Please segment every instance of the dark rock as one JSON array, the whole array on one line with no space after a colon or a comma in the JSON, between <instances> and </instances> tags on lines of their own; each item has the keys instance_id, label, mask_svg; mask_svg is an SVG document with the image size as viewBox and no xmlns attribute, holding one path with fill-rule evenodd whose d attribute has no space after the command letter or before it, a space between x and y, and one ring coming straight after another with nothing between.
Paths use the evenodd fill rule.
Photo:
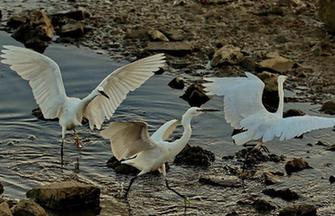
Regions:
<instances>
[{"instance_id":1,"label":"dark rock","mask_svg":"<svg viewBox=\"0 0 335 216\"><path fill-rule=\"evenodd\" d=\"M4 191L4 187L2 183L0 181L0 196Z\"/></svg>"},{"instance_id":2,"label":"dark rock","mask_svg":"<svg viewBox=\"0 0 335 216\"><path fill-rule=\"evenodd\" d=\"M334 115L335 113L335 101L328 101L326 102L325 102L322 106L320 110L321 111L327 114Z\"/></svg>"},{"instance_id":3,"label":"dark rock","mask_svg":"<svg viewBox=\"0 0 335 216\"><path fill-rule=\"evenodd\" d=\"M252 205L257 211L262 212L269 212L277 208L269 202L265 200L261 199L258 199L254 201Z\"/></svg>"},{"instance_id":4,"label":"dark rock","mask_svg":"<svg viewBox=\"0 0 335 216\"><path fill-rule=\"evenodd\" d=\"M170 29L162 32L172 41L180 41L184 40L185 36L184 35L184 31L182 30L174 29Z\"/></svg>"},{"instance_id":5,"label":"dark rock","mask_svg":"<svg viewBox=\"0 0 335 216\"><path fill-rule=\"evenodd\" d=\"M319 142L315 143L315 145L322 146L329 146L321 141L317 141Z\"/></svg>"},{"instance_id":6,"label":"dark rock","mask_svg":"<svg viewBox=\"0 0 335 216\"><path fill-rule=\"evenodd\" d=\"M3 216L12 216L12 211L11 213L10 207L6 201L2 201L1 203L0 201L0 215Z\"/></svg>"},{"instance_id":7,"label":"dark rock","mask_svg":"<svg viewBox=\"0 0 335 216\"><path fill-rule=\"evenodd\" d=\"M22 15L23 16L19 16L15 15L17 16L11 16L7 22L7 26L11 28L16 29L27 22L28 20L28 18L26 16Z\"/></svg>"},{"instance_id":8,"label":"dark rock","mask_svg":"<svg viewBox=\"0 0 335 216\"><path fill-rule=\"evenodd\" d=\"M52 18L57 18L61 17L62 18L64 17L80 21L81 20L85 20L83 19L89 18L91 17L91 13L87 10L84 8L81 7L75 10L65 11L63 11L59 12L51 15Z\"/></svg>"},{"instance_id":9,"label":"dark rock","mask_svg":"<svg viewBox=\"0 0 335 216\"><path fill-rule=\"evenodd\" d=\"M283 16L284 14L284 12L282 8L277 6L274 6L267 9L264 9L256 13L257 15L262 16L271 16L269 15Z\"/></svg>"},{"instance_id":10,"label":"dark rock","mask_svg":"<svg viewBox=\"0 0 335 216\"><path fill-rule=\"evenodd\" d=\"M99 206L100 202L100 189L97 187L92 185L86 184L71 180L72 181L67 181L57 182L49 184L29 190L26 195L41 205L48 208L56 210L63 210L88 209L96 209L97 213L101 210Z\"/></svg>"},{"instance_id":11,"label":"dark rock","mask_svg":"<svg viewBox=\"0 0 335 216\"><path fill-rule=\"evenodd\" d=\"M183 56L191 52L192 52L193 48L192 44L188 42L177 41L173 42L160 42L162 41L153 42L149 41L145 49L146 51L163 52L176 56Z\"/></svg>"},{"instance_id":12,"label":"dark rock","mask_svg":"<svg viewBox=\"0 0 335 216\"><path fill-rule=\"evenodd\" d=\"M234 159L235 156L233 155L226 155L228 156L223 156L222 159L225 160L230 160Z\"/></svg>"},{"instance_id":13,"label":"dark rock","mask_svg":"<svg viewBox=\"0 0 335 216\"><path fill-rule=\"evenodd\" d=\"M290 109L288 110L283 113L283 116L284 118L296 116L304 116L305 114L306 113L301 110L294 109Z\"/></svg>"},{"instance_id":14,"label":"dark rock","mask_svg":"<svg viewBox=\"0 0 335 216\"><path fill-rule=\"evenodd\" d=\"M243 60L244 56L241 52L240 48L232 46L233 45L228 45L222 47L215 52L213 57L211 61L211 66L215 67L220 65L225 64L235 65L239 63Z\"/></svg>"},{"instance_id":15,"label":"dark rock","mask_svg":"<svg viewBox=\"0 0 335 216\"><path fill-rule=\"evenodd\" d=\"M279 212L279 216L316 216L317 214L317 210L315 206L306 204L303 204L299 205L295 205L286 207Z\"/></svg>"},{"instance_id":16,"label":"dark rock","mask_svg":"<svg viewBox=\"0 0 335 216\"><path fill-rule=\"evenodd\" d=\"M125 164L121 164L120 160L119 162L113 155L107 162L107 167L112 168L114 169L116 173L125 174L130 174L137 175L139 172L140 171L136 168L132 166Z\"/></svg>"},{"instance_id":17,"label":"dark rock","mask_svg":"<svg viewBox=\"0 0 335 216\"><path fill-rule=\"evenodd\" d=\"M209 99L209 98L205 93L202 86L198 84L193 84L187 88L185 92L181 97L183 99L188 102L190 106L195 106L199 107L203 104L207 102Z\"/></svg>"},{"instance_id":18,"label":"dark rock","mask_svg":"<svg viewBox=\"0 0 335 216\"><path fill-rule=\"evenodd\" d=\"M318 1L319 5L319 9L318 11L319 17L325 24L326 30L333 34L335 34L335 2L330 0L320 0Z\"/></svg>"},{"instance_id":19,"label":"dark rock","mask_svg":"<svg viewBox=\"0 0 335 216\"><path fill-rule=\"evenodd\" d=\"M194 147L187 144L183 150L175 157L174 163L177 164L181 164L193 166L207 167L211 165L211 162L214 162L215 158L215 155L211 152L207 150L205 150L198 146L194 146Z\"/></svg>"},{"instance_id":20,"label":"dark rock","mask_svg":"<svg viewBox=\"0 0 335 216\"><path fill-rule=\"evenodd\" d=\"M80 22L75 22L77 23L71 23L63 25L60 30L59 35L62 37L67 37L78 38L84 35L85 33L85 26L84 24Z\"/></svg>"},{"instance_id":21,"label":"dark rock","mask_svg":"<svg viewBox=\"0 0 335 216\"><path fill-rule=\"evenodd\" d=\"M185 82L183 78L179 77L175 77L175 78L168 83L168 84L171 88L178 89L183 89L185 85Z\"/></svg>"},{"instance_id":22,"label":"dark rock","mask_svg":"<svg viewBox=\"0 0 335 216\"><path fill-rule=\"evenodd\" d=\"M278 173L270 172L264 172L263 175L264 179L264 183L267 185L272 185L280 182L279 177L280 176L276 174Z\"/></svg>"},{"instance_id":23,"label":"dark rock","mask_svg":"<svg viewBox=\"0 0 335 216\"><path fill-rule=\"evenodd\" d=\"M256 149L251 147L252 148L246 148L239 151L235 154L238 159L242 160L245 166L248 167L253 167L258 164L264 162L270 161L275 162L279 162L284 160L284 156L280 156L273 154L267 154L263 153L260 149Z\"/></svg>"},{"instance_id":24,"label":"dark rock","mask_svg":"<svg viewBox=\"0 0 335 216\"><path fill-rule=\"evenodd\" d=\"M276 112L279 104L278 88L277 81L277 75L272 73L267 72L263 72L256 75L265 83L265 86L262 97L262 101L266 109L270 112Z\"/></svg>"},{"instance_id":25,"label":"dark rock","mask_svg":"<svg viewBox=\"0 0 335 216\"><path fill-rule=\"evenodd\" d=\"M299 196L296 192L290 190L289 188L281 189L276 190L276 189L271 188L269 189L264 189L262 192L262 193L271 197L281 198L282 199L286 201L298 200Z\"/></svg>"},{"instance_id":26,"label":"dark rock","mask_svg":"<svg viewBox=\"0 0 335 216\"><path fill-rule=\"evenodd\" d=\"M333 145L332 145L326 148L327 151L335 151L335 144Z\"/></svg>"},{"instance_id":27,"label":"dark rock","mask_svg":"<svg viewBox=\"0 0 335 216\"><path fill-rule=\"evenodd\" d=\"M220 176L211 175L207 176L202 176L198 179L200 183L214 186L229 187L237 188L242 186L242 182L238 177L234 176Z\"/></svg>"},{"instance_id":28,"label":"dark rock","mask_svg":"<svg viewBox=\"0 0 335 216\"><path fill-rule=\"evenodd\" d=\"M256 69L256 64L254 60L255 59L253 59L249 57L245 57L239 62L239 66L243 68L244 70L249 71L255 71Z\"/></svg>"},{"instance_id":29,"label":"dark rock","mask_svg":"<svg viewBox=\"0 0 335 216\"><path fill-rule=\"evenodd\" d=\"M232 212L231 212L225 215L226 216L238 216L240 215L236 212L234 211Z\"/></svg>"},{"instance_id":30,"label":"dark rock","mask_svg":"<svg viewBox=\"0 0 335 216\"><path fill-rule=\"evenodd\" d=\"M285 164L285 169L288 175L291 175L293 171L294 172L297 172L305 169L309 169L311 168L307 162L301 158L295 158L289 161Z\"/></svg>"},{"instance_id":31,"label":"dark rock","mask_svg":"<svg viewBox=\"0 0 335 216\"><path fill-rule=\"evenodd\" d=\"M335 178L332 174L329 178L329 182L332 184L335 183Z\"/></svg>"},{"instance_id":32,"label":"dark rock","mask_svg":"<svg viewBox=\"0 0 335 216\"><path fill-rule=\"evenodd\" d=\"M20 200L17 205L13 208L13 216L46 216L48 215L44 209L38 204L35 202L31 200Z\"/></svg>"}]
</instances>

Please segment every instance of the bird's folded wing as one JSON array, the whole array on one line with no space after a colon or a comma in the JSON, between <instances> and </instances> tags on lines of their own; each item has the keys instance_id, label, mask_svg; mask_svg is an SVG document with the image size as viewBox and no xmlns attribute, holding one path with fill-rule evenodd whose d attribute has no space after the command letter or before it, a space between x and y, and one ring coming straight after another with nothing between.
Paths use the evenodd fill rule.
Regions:
<instances>
[{"instance_id":1,"label":"bird's folded wing","mask_svg":"<svg viewBox=\"0 0 335 216\"><path fill-rule=\"evenodd\" d=\"M24 79L29 81L29 85L31 86L34 97L43 114L44 118L49 119L59 117L66 99L66 95L60 71L59 66L53 60L46 56L29 49L9 45L5 46L0 57L2 58L1 62L9 65L11 69Z\"/></svg>"},{"instance_id":2,"label":"bird's folded wing","mask_svg":"<svg viewBox=\"0 0 335 216\"><path fill-rule=\"evenodd\" d=\"M264 106L262 102L262 96L264 88L264 83L256 76L250 73L246 72L246 77L234 77L212 78L205 78L205 80L210 82L203 84L208 95L215 95L224 97L224 113L226 121L231 124L232 127L237 128L241 128L240 123L241 120L257 112L261 112L268 113Z\"/></svg>"},{"instance_id":3,"label":"bird's folded wing","mask_svg":"<svg viewBox=\"0 0 335 216\"><path fill-rule=\"evenodd\" d=\"M271 127L266 130L263 136L263 141L265 142L273 139L277 137L282 140L290 139L303 134L310 131L320 129L327 128L335 126L335 118L331 118L312 116L304 115L306 116L299 116L293 117L283 118Z\"/></svg>"},{"instance_id":4,"label":"bird's folded wing","mask_svg":"<svg viewBox=\"0 0 335 216\"><path fill-rule=\"evenodd\" d=\"M165 141L165 140L169 139L172 134L175 130L176 128L180 123L180 121L176 119L172 119L174 120L171 120L162 125L159 129L152 134L152 136L151 136L153 140Z\"/></svg>"},{"instance_id":5,"label":"bird's folded wing","mask_svg":"<svg viewBox=\"0 0 335 216\"><path fill-rule=\"evenodd\" d=\"M89 120L90 128L92 129L95 127L100 128L105 119L110 119L117 108L120 104L126 97L129 92L133 91L137 88L141 86L146 80L153 76L155 71L159 70L159 68L163 66L165 62L164 58L165 58L164 54L158 54L142 59L141 59L129 64L119 68L106 77L97 87L103 87L104 91L109 97L109 99L103 96L99 96L94 99L89 103L84 112L84 116Z\"/></svg>"},{"instance_id":6,"label":"bird's folded wing","mask_svg":"<svg viewBox=\"0 0 335 216\"><path fill-rule=\"evenodd\" d=\"M142 151L148 150L156 146L149 136L148 131L148 125L144 122L113 122L107 129L103 130L100 134L105 138L110 140L111 144L111 148L114 156L119 160L125 159L130 157Z\"/></svg>"}]
</instances>

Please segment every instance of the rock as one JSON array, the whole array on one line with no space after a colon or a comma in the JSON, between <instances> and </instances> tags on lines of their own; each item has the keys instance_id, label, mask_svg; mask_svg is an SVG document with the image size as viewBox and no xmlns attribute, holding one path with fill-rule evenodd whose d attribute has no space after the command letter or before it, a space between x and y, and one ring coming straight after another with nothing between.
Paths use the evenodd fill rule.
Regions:
<instances>
[{"instance_id":1,"label":"rock","mask_svg":"<svg viewBox=\"0 0 335 216\"><path fill-rule=\"evenodd\" d=\"M80 22L75 22L77 23L71 23L63 25L60 30L59 35L62 37L67 37L78 38L84 35L85 33L85 28L84 24Z\"/></svg>"},{"instance_id":2,"label":"rock","mask_svg":"<svg viewBox=\"0 0 335 216\"><path fill-rule=\"evenodd\" d=\"M171 88L178 89L183 89L185 85L185 82L183 78L179 77L175 77L175 78L168 83L168 84Z\"/></svg>"},{"instance_id":3,"label":"rock","mask_svg":"<svg viewBox=\"0 0 335 216\"><path fill-rule=\"evenodd\" d=\"M82 183L75 181L71 180L69 181L56 182L32 189L27 192L27 197L32 199L41 205L48 208L56 210L71 210L87 208L88 209L95 209L100 212L100 206L99 208L100 200L100 190L98 187L91 185Z\"/></svg>"},{"instance_id":4,"label":"rock","mask_svg":"<svg viewBox=\"0 0 335 216\"><path fill-rule=\"evenodd\" d=\"M335 2L332 0L319 0L318 3L319 3L318 8L318 14L321 21L324 22L326 28L330 33L335 34Z\"/></svg>"},{"instance_id":5,"label":"rock","mask_svg":"<svg viewBox=\"0 0 335 216\"><path fill-rule=\"evenodd\" d=\"M256 75L265 83L265 86L262 97L262 101L266 109L271 112L276 112L279 104L278 88L277 81L277 75L269 72L263 72Z\"/></svg>"},{"instance_id":6,"label":"rock","mask_svg":"<svg viewBox=\"0 0 335 216\"><path fill-rule=\"evenodd\" d=\"M228 64L235 65L239 63L243 60L244 56L241 52L240 48L232 46L233 45L228 45L222 47L215 52L213 57L211 61L211 66L215 67L220 65L223 64Z\"/></svg>"},{"instance_id":7,"label":"rock","mask_svg":"<svg viewBox=\"0 0 335 216\"><path fill-rule=\"evenodd\" d=\"M295 116L304 116L305 114L305 112L301 110L294 109L290 109L288 110L283 113L283 117L285 118Z\"/></svg>"},{"instance_id":8,"label":"rock","mask_svg":"<svg viewBox=\"0 0 335 216\"><path fill-rule=\"evenodd\" d=\"M284 160L284 156L280 156L273 154L264 154L261 150L250 147L252 148L248 148L242 149L235 154L238 159L242 160L245 166L251 168L249 167L253 167L258 164L264 162L270 161L275 162L279 162Z\"/></svg>"},{"instance_id":9,"label":"rock","mask_svg":"<svg viewBox=\"0 0 335 216\"><path fill-rule=\"evenodd\" d=\"M62 18L64 17L80 21L81 20L85 20L83 19L90 18L92 16L90 12L86 9L81 7L77 8L79 9L73 10L62 11L51 15L52 18L57 18L61 17Z\"/></svg>"},{"instance_id":10,"label":"rock","mask_svg":"<svg viewBox=\"0 0 335 216\"><path fill-rule=\"evenodd\" d=\"M335 144L329 146L325 149L328 151L335 151Z\"/></svg>"},{"instance_id":11,"label":"rock","mask_svg":"<svg viewBox=\"0 0 335 216\"><path fill-rule=\"evenodd\" d=\"M281 182L279 179L278 175L276 173L270 172L264 172L263 175L264 179L264 183L267 185L271 185Z\"/></svg>"},{"instance_id":12,"label":"rock","mask_svg":"<svg viewBox=\"0 0 335 216\"><path fill-rule=\"evenodd\" d=\"M272 7L261 10L260 11L255 13L256 14L260 16L271 16L269 15L283 16L284 14L284 12L282 8L278 6L272 6Z\"/></svg>"},{"instance_id":13,"label":"rock","mask_svg":"<svg viewBox=\"0 0 335 216\"><path fill-rule=\"evenodd\" d=\"M37 203L31 200L20 200L17 205L13 208L13 216L46 216L48 215L44 209Z\"/></svg>"},{"instance_id":14,"label":"rock","mask_svg":"<svg viewBox=\"0 0 335 216\"><path fill-rule=\"evenodd\" d=\"M288 59L283 57L278 55L274 55L270 58L262 61L259 63L260 68L263 70L268 70L272 72L276 72L279 73L284 74L291 70L293 68L294 64L295 63Z\"/></svg>"},{"instance_id":15,"label":"rock","mask_svg":"<svg viewBox=\"0 0 335 216\"><path fill-rule=\"evenodd\" d=\"M249 71L255 71L256 69L256 64L253 58L249 57L243 57L241 61L239 62L239 66L243 68L244 70Z\"/></svg>"},{"instance_id":16,"label":"rock","mask_svg":"<svg viewBox=\"0 0 335 216\"><path fill-rule=\"evenodd\" d=\"M184 40L185 36L184 37L184 32L183 30L175 29L168 29L170 30L166 30L162 32L168 37L170 41L180 41Z\"/></svg>"},{"instance_id":17,"label":"rock","mask_svg":"<svg viewBox=\"0 0 335 216\"><path fill-rule=\"evenodd\" d=\"M163 33L157 30L150 30L147 32L150 37L153 41L163 41L168 42L169 40Z\"/></svg>"},{"instance_id":18,"label":"rock","mask_svg":"<svg viewBox=\"0 0 335 216\"><path fill-rule=\"evenodd\" d=\"M234 211L232 212L231 212L225 215L226 216L238 216L240 215L236 212Z\"/></svg>"},{"instance_id":19,"label":"rock","mask_svg":"<svg viewBox=\"0 0 335 216\"><path fill-rule=\"evenodd\" d=\"M149 40L149 36L146 29L131 29L133 30L128 30L126 33L124 38L126 39L137 40L137 39L144 40Z\"/></svg>"},{"instance_id":20,"label":"rock","mask_svg":"<svg viewBox=\"0 0 335 216\"><path fill-rule=\"evenodd\" d=\"M4 191L4 187L2 183L0 181L0 196Z\"/></svg>"},{"instance_id":21,"label":"rock","mask_svg":"<svg viewBox=\"0 0 335 216\"><path fill-rule=\"evenodd\" d=\"M295 158L289 161L285 164L285 169L288 175L291 175L293 171L294 172L297 172L305 169L309 169L311 168L307 162L301 158Z\"/></svg>"},{"instance_id":22,"label":"rock","mask_svg":"<svg viewBox=\"0 0 335 216\"><path fill-rule=\"evenodd\" d=\"M299 196L296 192L290 190L289 188L281 189L276 190L276 189L271 188L269 189L264 189L262 192L262 193L271 197L281 198L282 199L286 201L298 200Z\"/></svg>"},{"instance_id":23,"label":"rock","mask_svg":"<svg viewBox=\"0 0 335 216\"><path fill-rule=\"evenodd\" d=\"M173 42L150 42L152 41L148 42L146 47L145 49L146 51L163 52L176 56L183 56L187 54L192 52L193 48L192 44L188 42L177 41Z\"/></svg>"},{"instance_id":24,"label":"rock","mask_svg":"<svg viewBox=\"0 0 335 216\"><path fill-rule=\"evenodd\" d=\"M8 21L7 22L7 26L11 28L16 29L27 22L28 20L28 18L27 17L23 15L21 16L16 15L14 16L9 17Z\"/></svg>"},{"instance_id":25,"label":"rock","mask_svg":"<svg viewBox=\"0 0 335 216\"><path fill-rule=\"evenodd\" d=\"M215 155L211 152L207 150L205 150L198 146L193 147L188 144L187 144L183 150L175 157L174 163L179 165L181 164L193 166L207 167L211 165L211 162L214 162L215 159Z\"/></svg>"},{"instance_id":26,"label":"rock","mask_svg":"<svg viewBox=\"0 0 335 216\"><path fill-rule=\"evenodd\" d=\"M335 101L333 100L329 101L328 101L323 104L320 110L321 111L327 114L334 115L335 113Z\"/></svg>"},{"instance_id":27,"label":"rock","mask_svg":"<svg viewBox=\"0 0 335 216\"><path fill-rule=\"evenodd\" d=\"M279 212L279 216L317 216L317 210L315 206L306 204L301 204L299 205L294 205L286 207Z\"/></svg>"},{"instance_id":28,"label":"rock","mask_svg":"<svg viewBox=\"0 0 335 216\"><path fill-rule=\"evenodd\" d=\"M252 205L257 211L262 212L269 212L277 208L269 202L265 200L261 199L258 199L254 201Z\"/></svg>"},{"instance_id":29,"label":"rock","mask_svg":"<svg viewBox=\"0 0 335 216\"><path fill-rule=\"evenodd\" d=\"M121 164L120 160L119 162L113 155L107 162L107 167L112 168L114 169L116 173L126 174L130 174L137 175L139 172L139 170L132 166L125 164Z\"/></svg>"},{"instance_id":30,"label":"rock","mask_svg":"<svg viewBox=\"0 0 335 216\"><path fill-rule=\"evenodd\" d=\"M335 183L335 178L332 174L329 178L329 180L330 184L331 184Z\"/></svg>"},{"instance_id":31,"label":"rock","mask_svg":"<svg viewBox=\"0 0 335 216\"><path fill-rule=\"evenodd\" d=\"M189 103L190 106L195 106L200 107L200 106L208 101L209 101L209 97L207 96L203 90L203 86L202 86L198 84L192 84L186 89L185 93L181 96L180 97Z\"/></svg>"},{"instance_id":32,"label":"rock","mask_svg":"<svg viewBox=\"0 0 335 216\"><path fill-rule=\"evenodd\" d=\"M211 175L207 176L202 176L198 179L200 183L214 186L229 187L237 188L242 186L242 182L238 177L234 176L220 176Z\"/></svg>"},{"instance_id":33,"label":"rock","mask_svg":"<svg viewBox=\"0 0 335 216\"><path fill-rule=\"evenodd\" d=\"M6 201L2 201L0 204L0 215L3 216L12 216L12 213L8 204Z\"/></svg>"}]
</instances>

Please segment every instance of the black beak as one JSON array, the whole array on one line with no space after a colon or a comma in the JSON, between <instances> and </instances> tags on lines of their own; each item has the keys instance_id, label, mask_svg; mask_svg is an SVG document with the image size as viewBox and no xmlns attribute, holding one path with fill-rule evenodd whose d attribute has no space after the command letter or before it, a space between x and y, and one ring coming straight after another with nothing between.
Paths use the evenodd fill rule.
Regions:
<instances>
[{"instance_id":1,"label":"black beak","mask_svg":"<svg viewBox=\"0 0 335 216\"><path fill-rule=\"evenodd\" d=\"M207 108L209 109L203 108L205 109L199 109L199 111L204 112L217 112L222 111L217 109L213 109Z\"/></svg>"},{"instance_id":2,"label":"black beak","mask_svg":"<svg viewBox=\"0 0 335 216\"><path fill-rule=\"evenodd\" d=\"M99 91L99 93L109 99L109 97L105 92L101 91Z\"/></svg>"}]
</instances>

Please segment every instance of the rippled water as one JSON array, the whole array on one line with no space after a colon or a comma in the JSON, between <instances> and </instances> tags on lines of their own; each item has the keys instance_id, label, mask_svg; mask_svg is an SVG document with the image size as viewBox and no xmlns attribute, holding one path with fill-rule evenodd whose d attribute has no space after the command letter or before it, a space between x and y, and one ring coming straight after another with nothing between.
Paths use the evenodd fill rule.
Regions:
<instances>
[{"instance_id":1,"label":"rippled water","mask_svg":"<svg viewBox=\"0 0 335 216\"><path fill-rule=\"evenodd\" d=\"M120 193L123 184L128 184L129 177L116 174L105 165L111 155L109 143L98 136L98 131L91 131L85 126L77 129L84 142L84 148L79 152L74 145L71 133L67 136L65 148L65 170L59 169L60 137L60 128L57 122L44 121L38 120L31 114L31 110L36 107L29 85L6 66L0 64L0 181L5 185L5 196L11 198L24 198L27 190L43 183L59 180L73 178L92 183L102 188L102 210L101 215L122 215L127 214L126 205L113 197ZM237 189L217 188L206 186L200 186L198 182L199 175L215 174L219 175L227 171L223 168L226 162L220 159L223 155L232 154L241 148L233 144L230 137L232 130L223 120L223 112L205 114L193 120L193 134L190 143L194 145L199 145L214 152L217 158L216 162L207 170L172 165L168 178L172 181L172 185L191 198L192 207L189 214L194 215L206 215L210 214L223 215L232 210L240 211L241 215L254 215L253 210L240 208L236 201L252 193L259 193L265 186L255 182L246 183L250 188L241 190ZM326 215L334 210L335 200L330 196L329 191L335 189L327 183L329 175L334 173L334 152L325 151L323 146L308 147L306 143L314 143L319 140L329 144L333 144L335 133L329 129L310 133L301 140L294 139L286 142L270 142L268 146L272 152L280 154L284 153L287 157L297 156L306 158L314 169L301 172L291 177L286 177L284 182L280 186L288 186L296 190L303 195L302 201L313 203L321 207L321 212ZM178 97L184 92L168 88L167 83L173 78L166 75L156 75L141 87L129 95L116 112L112 120L134 120L139 119L146 120L153 130L166 121L175 118L179 118L189 106L186 102ZM46 50L46 54L56 61L60 66L67 94L71 96L84 97L107 75L113 70L126 62L116 62L105 56L99 55L89 50L57 45L52 45ZM175 215L182 214L182 201L164 187L161 177L148 175L136 183L130 193L130 203L136 215L162 214L167 215ZM298 108L312 114L317 114L318 106L311 106L307 104L288 104L286 108ZM12 44L21 46L6 34L0 32L0 45L7 44ZM216 108L222 108L222 100L214 98L205 106ZM80 168L79 174L74 171L75 163L79 156ZM284 164L273 164L273 169L283 170ZM276 200L276 204L286 206L285 202ZM178 129L177 136L182 132Z\"/></svg>"}]
</instances>

